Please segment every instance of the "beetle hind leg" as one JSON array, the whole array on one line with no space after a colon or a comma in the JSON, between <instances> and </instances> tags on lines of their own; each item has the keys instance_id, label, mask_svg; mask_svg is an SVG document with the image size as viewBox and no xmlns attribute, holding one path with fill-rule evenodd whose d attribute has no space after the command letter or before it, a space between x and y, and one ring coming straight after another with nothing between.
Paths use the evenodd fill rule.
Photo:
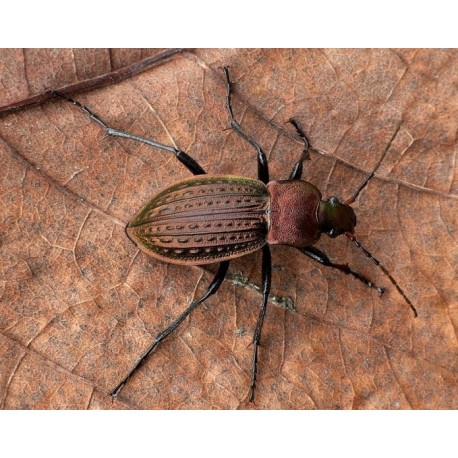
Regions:
<instances>
[{"instance_id":1,"label":"beetle hind leg","mask_svg":"<svg viewBox=\"0 0 458 458\"><path fill-rule=\"evenodd\" d=\"M252 374L249 395L249 401L254 403L254 397L257 375L258 352L262 327L267 307L267 303L271 286L271 273L272 267L270 250L268 245L264 245L263 249L262 264L262 293L263 297L253 338L253 344L254 348L253 352L252 369Z\"/></svg>"},{"instance_id":2,"label":"beetle hind leg","mask_svg":"<svg viewBox=\"0 0 458 458\"><path fill-rule=\"evenodd\" d=\"M114 398L118 395L121 390L136 371L144 362L147 358L167 336L173 332L197 306L204 302L207 298L217 292L224 280L228 270L229 265L229 261L224 261L219 264L219 268L205 294L200 298L192 302L184 312L163 331L157 335L152 345L145 351L122 381L111 391L110 395Z\"/></svg>"},{"instance_id":3,"label":"beetle hind leg","mask_svg":"<svg viewBox=\"0 0 458 458\"><path fill-rule=\"evenodd\" d=\"M178 161L182 163L190 172L196 175L206 174L205 170L200 165L198 162L186 153L172 146L169 146L153 140L110 127L97 115L94 112L78 101L60 92L54 91L53 94L75 105L87 114L91 119L99 124L105 131L107 136L124 138L136 141L158 148L165 150L174 154Z\"/></svg>"}]
</instances>

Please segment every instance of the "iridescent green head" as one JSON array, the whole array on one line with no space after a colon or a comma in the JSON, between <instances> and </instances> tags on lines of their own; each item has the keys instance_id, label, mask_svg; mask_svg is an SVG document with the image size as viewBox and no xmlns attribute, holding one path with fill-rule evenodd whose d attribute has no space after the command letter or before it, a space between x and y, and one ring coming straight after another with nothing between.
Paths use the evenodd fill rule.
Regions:
<instances>
[{"instance_id":1,"label":"iridescent green head","mask_svg":"<svg viewBox=\"0 0 458 458\"><path fill-rule=\"evenodd\" d=\"M330 197L329 199L320 201L318 212L318 219L320 226L321 233L325 233L330 237L334 238L342 234L347 233L353 234L356 223L356 216L352 208L348 205L340 203L336 197Z\"/></svg>"}]
</instances>

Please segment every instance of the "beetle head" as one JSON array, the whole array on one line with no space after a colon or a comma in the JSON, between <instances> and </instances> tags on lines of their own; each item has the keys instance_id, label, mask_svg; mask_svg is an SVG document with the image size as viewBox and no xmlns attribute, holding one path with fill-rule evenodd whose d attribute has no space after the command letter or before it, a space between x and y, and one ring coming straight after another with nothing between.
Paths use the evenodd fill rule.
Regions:
<instances>
[{"instance_id":1,"label":"beetle head","mask_svg":"<svg viewBox=\"0 0 458 458\"><path fill-rule=\"evenodd\" d=\"M352 208L346 203L340 203L336 197L330 197L329 199L321 201L318 212L318 219L320 226L321 233L326 233L329 237L334 238L345 233L353 234L356 223L356 216Z\"/></svg>"}]
</instances>

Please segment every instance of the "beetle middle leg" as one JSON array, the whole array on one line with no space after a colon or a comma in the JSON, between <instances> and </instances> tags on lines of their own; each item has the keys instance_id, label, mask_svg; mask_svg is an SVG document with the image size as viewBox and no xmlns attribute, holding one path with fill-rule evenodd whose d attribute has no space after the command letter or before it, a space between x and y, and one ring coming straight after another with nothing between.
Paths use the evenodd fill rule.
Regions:
<instances>
[{"instance_id":1,"label":"beetle middle leg","mask_svg":"<svg viewBox=\"0 0 458 458\"><path fill-rule=\"evenodd\" d=\"M257 373L258 350L259 346L262 327L267 308L267 304L271 286L271 277L272 265L269 245L264 245L262 253L263 253L262 260L262 294L263 296L262 303L257 322L253 339L254 350L252 364L252 377L250 386L249 399L250 403L254 401L254 395L256 383Z\"/></svg>"},{"instance_id":2,"label":"beetle middle leg","mask_svg":"<svg viewBox=\"0 0 458 458\"><path fill-rule=\"evenodd\" d=\"M264 152L258 143L250 136L243 131L240 125L234 116L232 108L232 85L230 78L228 67L224 67L224 71L226 78L227 83L226 84L227 91L226 100L226 107L229 114L232 128L242 137L255 148L258 154L257 158L258 160L258 176L259 180L266 184L269 182L268 160Z\"/></svg>"},{"instance_id":3,"label":"beetle middle leg","mask_svg":"<svg viewBox=\"0 0 458 458\"><path fill-rule=\"evenodd\" d=\"M94 121L102 126L108 136L131 139L145 144L165 150L174 154L177 159L192 173L195 175L207 174L205 171L198 162L185 152L174 147L163 144L154 140L149 139L117 129L108 126L101 118L80 102L60 92L54 91L53 94L75 105L83 111Z\"/></svg>"},{"instance_id":4,"label":"beetle middle leg","mask_svg":"<svg viewBox=\"0 0 458 458\"><path fill-rule=\"evenodd\" d=\"M311 247L303 247L297 249L312 259L316 261L325 266L337 269L346 274L351 275L362 282L369 287L374 289L380 294L382 294L384 290L383 288L378 286L361 274L352 270L347 264L339 264L333 263L325 253L318 249L310 246Z\"/></svg>"},{"instance_id":5,"label":"beetle middle leg","mask_svg":"<svg viewBox=\"0 0 458 458\"><path fill-rule=\"evenodd\" d=\"M227 273L230 261L224 261L219 264L219 268L205 294L200 298L192 302L186 310L168 327L163 331L157 335L153 343L142 355L122 381L114 388L110 394L112 397L116 397L117 395L134 373L147 358L168 335L174 331L195 308L206 300L210 296L217 292L224 280Z\"/></svg>"}]
</instances>

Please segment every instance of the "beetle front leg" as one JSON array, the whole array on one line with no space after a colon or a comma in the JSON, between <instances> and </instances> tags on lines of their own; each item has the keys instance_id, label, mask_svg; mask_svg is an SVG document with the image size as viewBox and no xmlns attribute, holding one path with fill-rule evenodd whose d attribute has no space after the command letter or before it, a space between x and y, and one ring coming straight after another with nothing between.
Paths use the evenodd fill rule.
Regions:
<instances>
[{"instance_id":1,"label":"beetle front leg","mask_svg":"<svg viewBox=\"0 0 458 458\"><path fill-rule=\"evenodd\" d=\"M227 91L226 102L226 107L229 114L232 128L242 137L253 146L256 150L258 154L258 176L259 180L266 184L269 182L268 160L264 152L258 143L250 136L243 131L240 125L234 116L232 108L232 89L228 67L224 67L224 71L226 78L227 83L226 84Z\"/></svg>"},{"instance_id":2,"label":"beetle front leg","mask_svg":"<svg viewBox=\"0 0 458 458\"><path fill-rule=\"evenodd\" d=\"M337 269L346 274L352 275L354 277L365 284L367 286L376 290L380 294L382 294L384 290L383 288L378 286L361 274L352 270L347 264L339 264L333 263L325 253L314 247L311 246L307 247L302 247L297 249L312 259L316 261L325 266Z\"/></svg>"},{"instance_id":3,"label":"beetle front leg","mask_svg":"<svg viewBox=\"0 0 458 458\"><path fill-rule=\"evenodd\" d=\"M142 137L117 129L109 127L101 118L80 102L60 92L54 91L54 95L59 97L75 105L83 111L94 121L102 126L108 136L124 138L134 140L155 147L165 150L174 154L177 159L192 173L196 175L206 174L205 170L201 167L199 163L186 153L174 147L166 145L156 141Z\"/></svg>"},{"instance_id":4,"label":"beetle front leg","mask_svg":"<svg viewBox=\"0 0 458 458\"><path fill-rule=\"evenodd\" d=\"M290 119L289 121L295 128L304 144L304 148L302 152L301 156L298 161L294 165L292 171L289 177L290 180L300 180L302 176L303 166L303 160L310 160L310 156L309 151L310 147L309 142L305 134L298 124L294 119Z\"/></svg>"},{"instance_id":5,"label":"beetle front leg","mask_svg":"<svg viewBox=\"0 0 458 458\"><path fill-rule=\"evenodd\" d=\"M208 288L206 293L199 299L192 302L189 306L170 326L156 336L156 338L152 345L147 349L120 383L114 388L110 394L114 398L115 398L133 374L147 358L168 335L174 331L195 308L206 300L210 296L217 292L224 280L227 273L230 261L222 261L219 265L218 271Z\"/></svg>"},{"instance_id":6,"label":"beetle front leg","mask_svg":"<svg viewBox=\"0 0 458 458\"><path fill-rule=\"evenodd\" d=\"M252 364L252 377L250 386L249 399L250 402L254 402L254 397L257 375L258 347L259 348L261 332L264 319L266 312L268 299L271 286L271 275L272 267L270 249L268 245L264 245L263 249L262 264L262 294L263 296L261 308L259 313L253 340L254 350Z\"/></svg>"}]
</instances>

